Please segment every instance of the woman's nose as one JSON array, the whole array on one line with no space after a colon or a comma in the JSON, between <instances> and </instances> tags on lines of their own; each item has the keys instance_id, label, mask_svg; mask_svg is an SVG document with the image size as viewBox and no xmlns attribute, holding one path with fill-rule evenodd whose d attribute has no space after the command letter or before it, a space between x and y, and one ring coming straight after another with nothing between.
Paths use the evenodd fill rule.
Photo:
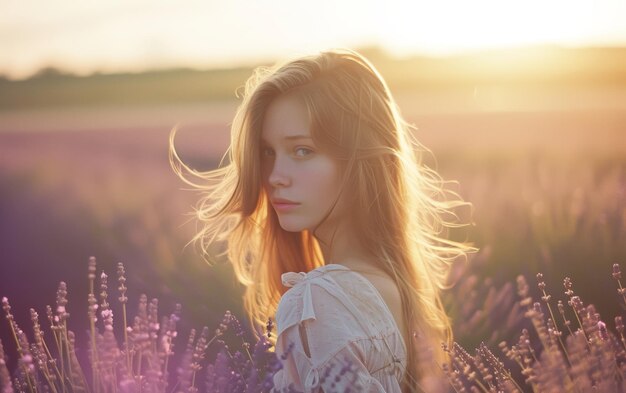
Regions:
<instances>
[{"instance_id":1,"label":"woman's nose","mask_svg":"<svg viewBox=\"0 0 626 393\"><path fill-rule=\"evenodd\" d=\"M270 174L268 180L269 184L274 187L286 186L290 184L290 177L288 173L288 163L282 162L277 158L276 158Z\"/></svg>"}]
</instances>

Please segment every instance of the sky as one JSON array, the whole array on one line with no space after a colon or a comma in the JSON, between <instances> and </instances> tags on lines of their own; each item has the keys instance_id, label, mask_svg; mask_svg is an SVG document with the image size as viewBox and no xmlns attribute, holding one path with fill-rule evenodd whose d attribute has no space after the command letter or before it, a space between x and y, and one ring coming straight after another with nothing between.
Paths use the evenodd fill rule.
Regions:
<instances>
[{"instance_id":1,"label":"sky","mask_svg":"<svg viewBox=\"0 0 626 393\"><path fill-rule=\"evenodd\" d=\"M213 0L195 1L130 0L84 1L62 0L0 0L0 73L12 79L24 79L46 66L83 75L99 72L139 72L144 70L175 67L208 68L246 65L309 53L331 47L355 47L377 45L398 57L414 55L445 56L478 50L538 44L555 44L568 47L589 46L626 46L626 1L622 0L456 0L383 0L308 0Z\"/></svg>"}]
</instances>

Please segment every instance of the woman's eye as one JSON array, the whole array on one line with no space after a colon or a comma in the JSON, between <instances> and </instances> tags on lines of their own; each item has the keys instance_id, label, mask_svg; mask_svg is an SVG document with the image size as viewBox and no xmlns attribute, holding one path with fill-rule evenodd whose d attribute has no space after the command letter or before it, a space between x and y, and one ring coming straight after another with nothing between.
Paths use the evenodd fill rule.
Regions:
<instances>
[{"instance_id":1,"label":"woman's eye","mask_svg":"<svg viewBox=\"0 0 626 393\"><path fill-rule=\"evenodd\" d=\"M313 151L307 148L301 147L295 149L297 157L298 156L305 156L310 154L314 152Z\"/></svg>"}]
</instances>

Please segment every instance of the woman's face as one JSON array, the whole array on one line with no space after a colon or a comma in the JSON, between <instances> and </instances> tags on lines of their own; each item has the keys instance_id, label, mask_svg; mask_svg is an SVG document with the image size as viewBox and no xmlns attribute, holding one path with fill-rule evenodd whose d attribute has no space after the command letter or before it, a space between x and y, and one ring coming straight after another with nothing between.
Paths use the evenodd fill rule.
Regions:
<instances>
[{"instance_id":1,"label":"woman's face","mask_svg":"<svg viewBox=\"0 0 626 393\"><path fill-rule=\"evenodd\" d=\"M271 103L265 115L262 131L261 152L263 183L273 208L283 229L290 232L315 229L333 205L339 193L341 181L338 162L323 152L316 146L311 138L308 115L305 107L293 97L282 96L276 99ZM323 228L335 225L341 206L339 202L324 222ZM294 204L282 204L275 199L284 199L294 202Z\"/></svg>"}]
</instances>

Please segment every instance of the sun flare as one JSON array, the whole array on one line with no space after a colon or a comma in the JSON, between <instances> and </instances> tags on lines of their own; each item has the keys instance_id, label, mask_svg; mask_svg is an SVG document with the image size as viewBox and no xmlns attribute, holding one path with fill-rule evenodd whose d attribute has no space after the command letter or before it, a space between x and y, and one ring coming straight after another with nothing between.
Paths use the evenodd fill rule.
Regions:
<instances>
[{"instance_id":1,"label":"sun flare","mask_svg":"<svg viewBox=\"0 0 626 393\"><path fill-rule=\"evenodd\" d=\"M592 12L593 6L590 1L586 3L558 0L547 2L533 1L517 2L494 0L483 0L468 2L448 1L434 2L414 2L392 1L384 8L378 35L389 50L398 54L413 52L417 48L434 55L500 47L509 47L521 45L558 43L562 44L575 43L589 36L593 26Z\"/></svg>"}]
</instances>

